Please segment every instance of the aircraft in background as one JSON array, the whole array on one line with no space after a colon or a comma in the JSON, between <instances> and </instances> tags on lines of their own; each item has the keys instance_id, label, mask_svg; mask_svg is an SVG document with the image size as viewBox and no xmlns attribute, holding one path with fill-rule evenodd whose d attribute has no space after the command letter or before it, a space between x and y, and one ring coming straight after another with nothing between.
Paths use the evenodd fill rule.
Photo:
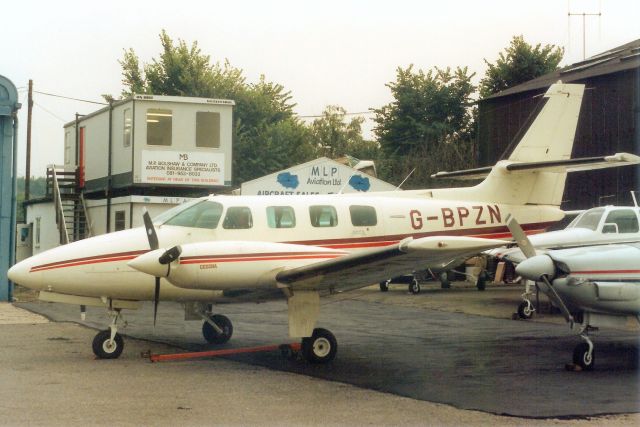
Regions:
<instances>
[{"instance_id":1,"label":"aircraft in background","mask_svg":"<svg viewBox=\"0 0 640 427\"><path fill-rule=\"evenodd\" d=\"M541 108L509 156L492 167L456 172L440 172L437 177L486 178L473 187L376 193L296 196L210 196L171 209L153 220L145 215L145 227L93 237L40 253L12 267L8 274L13 282L39 291L40 300L106 307L112 320L109 329L99 332L93 340L93 351L99 358L118 358L124 343L118 332L122 309L139 307L140 301L153 301L156 313L159 300L183 301L186 319L203 319L203 335L210 343L225 343L234 332L230 319L211 310L216 301L257 301L273 298L287 298L290 337L302 339L302 354L311 362L328 362L335 357L338 342L330 331L316 327L320 309L320 296L356 289L413 271L428 268L445 270L480 252L506 243L497 239L511 237L504 220L508 214L517 215L528 233L538 233L564 216L560 206L567 172L640 163L640 157L627 154L585 159L570 158L585 85L553 84L541 99Z\"/></svg>"},{"instance_id":2,"label":"aircraft in background","mask_svg":"<svg viewBox=\"0 0 640 427\"><path fill-rule=\"evenodd\" d=\"M543 254L551 250L619 243L640 242L640 208L636 206L607 206L593 208L580 213L565 229L537 234L529 237L530 242L536 250L536 254ZM486 254L517 264L527 259L521 250L515 243L487 251ZM529 299L533 293L531 287L531 282L527 282L523 300L517 308L518 317L529 320L535 311L535 307Z\"/></svg>"},{"instance_id":3,"label":"aircraft in background","mask_svg":"<svg viewBox=\"0 0 640 427\"><path fill-rule=\"evenodd\" d=\"M615 327L624 327L631 317L640 323L640 243L612 244L580 247L569 249L550 250L540 256L514 219L509 217L507 223L520 248L527 258L517 265L516 272L523 277L536 282L540 288L560 311L573 330L575 322L580 324L579 334L584 341L576 346L573 353L573 364L587 370L593 369L595 358L594 345L587 333L602 326Z\"/></svg>"}]
</instances>

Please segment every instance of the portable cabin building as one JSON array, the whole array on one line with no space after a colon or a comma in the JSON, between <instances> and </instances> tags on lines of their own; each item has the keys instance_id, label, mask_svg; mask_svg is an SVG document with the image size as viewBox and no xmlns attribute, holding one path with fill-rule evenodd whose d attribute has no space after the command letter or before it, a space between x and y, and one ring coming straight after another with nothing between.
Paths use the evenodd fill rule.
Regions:
<instances>
[{"instance_id":1,"label":"portable cabin building","mask_svg":"<svg viewBox=\"0 0 640 427\"><path fill-rule=\"evenodd\" d=\"M230 187L232 179L232 108L235 103L229 100L168 96L144 95L135 95L130 98L115 102L107 107L85 116L80 116L64 126L64 156L65 168L77 166L77 185L88 199L103 197L106 193L112 196L131 195L166 195L166 189L170 188L174 196L213 192Z\"/></svg>"}]
</instances>

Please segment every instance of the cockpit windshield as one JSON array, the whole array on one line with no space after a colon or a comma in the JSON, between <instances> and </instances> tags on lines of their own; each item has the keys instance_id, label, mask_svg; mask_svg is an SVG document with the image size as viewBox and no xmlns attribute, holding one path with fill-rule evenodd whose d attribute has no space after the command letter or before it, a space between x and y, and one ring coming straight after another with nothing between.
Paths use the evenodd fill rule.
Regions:
<instances>
[{"instance_id":1,"label":"cockpit windshield","mask_svg":"<svg viewBox=\"0 0 640 427\"><path fill-rule=\"evenodd\" d=\"M592 230L597 230L599 224L603 214L604 214L605 208L594 208L587 211L577 217L567 228L584 228Z\"/></svg>"},{"instance_id":2,"label":"cockpit windshield","mask_svg":"<svg viewBox=\"0 0 640 427\"><path fill-rule=\"evenodd\" d=\"M222 204L208 200L197 200L181 205L166 212L155 218L153 222L159 222L164 225L168 225L210 229L215 229L219 222L223 209Z\"/></svg>"}]
</instances>

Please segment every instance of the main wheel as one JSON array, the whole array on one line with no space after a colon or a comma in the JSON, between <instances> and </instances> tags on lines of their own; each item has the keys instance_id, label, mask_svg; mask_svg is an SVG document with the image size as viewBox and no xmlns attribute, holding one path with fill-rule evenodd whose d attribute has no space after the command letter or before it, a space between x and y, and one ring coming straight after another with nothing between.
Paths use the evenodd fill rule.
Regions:
<instances>
[{"instance_id":1,"label":"main wheel","mask_svg":"<svg viewBox=\"0 0 640 427\"><path fill-rule=\"evenodd\" d=\"M483 291L486 289L487 275L485 271L481 271L477 277L476 286L479 291Z\"/></svg>"},{"instance_id":2,"label":"main wheel","mask_svg":"<svg viewBox=\"0 0 640 427\"><path fill-rule=\"evenodd\" d=\"M413 278L409 284L409 292L413 293L411 294L416 294L420 293L421 287L420 289L420 285L417 279Z\"/></svg>"},{"instance_id":3,"label":"main wheel","mask_svg":"<svg viewBox=\"0 0 640 427\"><path fill-rule=\"evenodd\" d=\"M389 284L390 280L388 280L380 282L379 287L380 285L380 291L383 292L387 292L389 289Z\"/></svg>"},{"instance_id":4,"label":"main wheel","mask_svg":"<svg viewBox=\"0 0 640 427\"><path fill-rule=\"evenodd\" d=\"M337 351L337 341L334 335L328 330L321 328L315 328L311 337L302 338L302 354L306 360L312 363L327 363L334 359Z\"/></svg>"},{"instance_id":5,"label":"main wheel","mask_svg":"<svg viewBox=\"0 0 640 427\"><path fill-rule=\"evenodd\" d=\"M526 301L522 301L519 305L517 309L517 312L520 319L524 319L526 320L531 318L533 314L534 310L530 302Z\"/></svg>"},{"instance_id":6,"label":"main wheel","mask_svg":"<svg viewBox=\"0 0 640 427\"><path fill-rule=\"evenodd\" d=\"M595 359L595 351L592 351L589 355L589 346L586 342L582 342L575 347L573 354L573 364L580 366L584 370L590 370L593 368Z\"/></svg>"},{"instance_id":7,"label":"main wheel","mask_svg":"<svg viewBox=\"0 0 640 427\"><path fill-rule=\"evenodd\" d=\"M220 314L217 314L210 317L210 320L216 324L222 331L220 335L209 323L205 321L202 327L202 334L206 341L212 344L223 344L230 340L233 333L233 327L231 322L228 317Z\"/></svg>"},{"instance_id":8,"label":"main wheel","mask_svg":"<svg viewBox=\"0 0 640 427\"><path fill-rule=\"evenodd\" d=\"M119 357L123 351L124 343L121 335L116 333L113 341L111 342L111 330L102 330L94 338L92 345L93 352L99 359L115 359Z\"/></svg>"},{"instance_id":9,"label":"main wheel","mask_svg":"<svg viewBox=\"0 0 640 427\"><path fill-rule=\"evenodd\" d=\"M439 273L439 279L441 283L441 288L443 289L447 289L451 287L451 285L450 281L448 277L448 273L446 271Z\"/></svg>"}]
</instances>

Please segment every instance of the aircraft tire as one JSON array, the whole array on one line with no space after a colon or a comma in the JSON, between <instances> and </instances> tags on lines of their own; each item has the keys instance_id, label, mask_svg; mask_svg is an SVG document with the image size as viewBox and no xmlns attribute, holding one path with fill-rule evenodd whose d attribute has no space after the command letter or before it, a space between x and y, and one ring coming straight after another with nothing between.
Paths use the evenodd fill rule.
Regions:
<instances>
[{"instance_id":1,"label":"aircraft tire","mask_svg":"<svg viewBox=\"0 0 640 427\"><path fill-rule=\"evenodd\" d=\"M586 342L582 342L575 347L573 354L573 361L574 365L578 365L584 370L589 370L593 369L594 364L595 360L595 351L592 351L589 356L589 346Z\"/></svg>"},{"instance_id":2,"label":"aircraft tire","mask_svg":"<svg viewBox=\"0 0 640 427\"><path fill-rule=\"evenodd\" d=\"M416 294L420 293L421 289L420 285L417 279L413 278L415 279L412 279L409 285L409 292L413 293L411 294Z\"/></svg>"},{"instance_id":3,"label":"aircraft tire","mask_svg":"<svg viewBox=\"0 0 640 427\"><path fill-rule=\"evenodd\" d=\"M315 328L311 337L302 338L302 355L308 362L320 364L330 362L335 358L337 351L337 341L334 335L328 330L321 328Z\"/></svg>"},{"instance_id":4,"label":"aircraft tire","mask_svg":"<svg viewBox=\"0 0 640 427\"><path fill-rule=\"evenodd\" d=\"M223 334L218 334L214 328L207 322L203 322L202 331L203 336L208 343L220 345L229 341L233 334L233 326L229 318L221 314L217 314L210 317L211 320L223 330Z\"/></svg>"},{"instance_id":5,"label":"aircraft tire","mask_svg":"<svg viewBox=\"0 0 640 427\"><path fill-rule=\"evenodd\" d=\"M109 344L111 334L110 330L102 330L94 338L92 345L93 352L98 359L117 359L121 354L123 350L124 344L122 336L116 333L113 343Z\"/></svg>"},{"instance_id":6,"label":"aircraft tire","mask_svg":"<svg viewBox=\"0 0 640 427\"><path fill-rule=\"evenodd\" d=\"M387 292L389 289L389 284L390 280L387 280L380 282L379 287L380 285L380 291L383 292Z\"/></svg>"},{"instance_id":7,"label":"aircraft tire","mask_svg":"<svg viewBox=\"0 0 640 427\"><path fill-rule=\"evenodd\" d=\"M534 310L531 307L529 302L525 301L524 301L519 304L519 305L517 309L518 317L521 319L526 320L531 319Z\"/></svg>"},{"instance_id":8,"label":"aircraft tire","mask_svg":"<svg viewBox=\"0 0 640 427\"><path fill-rule=\"evenodd\" d=\"M451 283L448 277L448 273L446 271L439 273L439 279L441 283L441 288L444 289L448 289L451 287Z\"/></svg>"}]
</instances>

